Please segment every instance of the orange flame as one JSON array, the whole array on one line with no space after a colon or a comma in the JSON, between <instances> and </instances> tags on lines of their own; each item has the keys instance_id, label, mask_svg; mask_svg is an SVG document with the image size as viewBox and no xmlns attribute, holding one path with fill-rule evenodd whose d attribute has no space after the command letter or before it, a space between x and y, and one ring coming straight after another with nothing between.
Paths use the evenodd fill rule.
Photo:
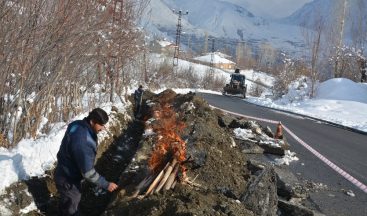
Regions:
<instances>
[{"instance_id":1,"label":"orange flame","mask_svg":"<svg viewBox=\"0 0 367 216\"><path fill-rule=\"evenodd\" d=\"M175 158L179 163L186 160L186 144L177 133L181 132L185 126L183 122L179 122L176 117L176 113L173 111L169 105L164 105L162 111L154 110L154 115L156 119L156 123L153 124L153 130L157 135L158 139L155 148L149 161L149 168L154 172L161 170L167 161L168 159ZM182 165L181 168L184 176L186 168L185 169Z\"/></svg>"}]
</instances>

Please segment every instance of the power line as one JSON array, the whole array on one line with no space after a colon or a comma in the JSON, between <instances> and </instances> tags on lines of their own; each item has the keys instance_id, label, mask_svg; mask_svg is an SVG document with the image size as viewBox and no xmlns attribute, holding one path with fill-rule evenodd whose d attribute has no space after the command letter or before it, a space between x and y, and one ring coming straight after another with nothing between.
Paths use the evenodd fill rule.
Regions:
<instances>
[{"instance_id":1,"label":"power line","mask_svg":"<svg viewBox=\"0 0 367 216\"><path fill-rule=\"evenodd\" d=\"M173 14L174 13L178 15L178 21L176 33L176 41L174 55L173 61L173 65L174 67L178 65L179 51L180 42L181 30L182 32L181 18L183 15L187 15L188 13L188 11L187 10L184 14L181 10L177 11L173 10Z\"/></svg>"}]
</instances>

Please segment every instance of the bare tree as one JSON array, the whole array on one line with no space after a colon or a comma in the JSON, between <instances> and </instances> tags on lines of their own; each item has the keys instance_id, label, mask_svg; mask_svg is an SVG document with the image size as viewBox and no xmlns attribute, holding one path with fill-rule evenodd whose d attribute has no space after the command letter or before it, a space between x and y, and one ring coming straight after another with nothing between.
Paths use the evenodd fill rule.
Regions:
<instances>
[{"instance_id":1,"label":"bare tree","mask_svg":"<svg viewBox=\"0 0 367 216\"><path fill-rule=\"evenodd\" d=\"M286 54L284 53L279 54L281 55L282 64L280 64L278 69L274 71L275 80L274 85L272 89L274 97L274 98L278 98L287 93L290 84L297 79L302 76L305 76L305 66L303 61L301 60L293 59ZM309 75L308 73L307 76Z\"/></svg>"},{"instance_id":2,"label":"bare tree","mask_svg":"<svg viewBox=\"0 0 367 216\"><path fill-rule=\"evenodd\" d=\"M353 46L354 47L363 51L367 42L367 21L366 23L367 17L367 13L366 15L367 7L367 2L364 0L356 0L356 4L357 10L354 12L357 14L354 14L355 18L352 23L351 29L351 33Z\"/></svg>"},{"instance_id":3,"label":"bare tree","mask_svg":"<svg viewBox=\"0 0 367 216\"><path fill-rule=\"evenodd\" d=\"M345 26L347 15L348 0L338 0L335 5L337 6L334 9L333 17L334 23L330 23L329 28L329 36L328 40L330 44L330 47L332 47L331 53L331 57L333 60L332 64L334 76L335 78L342 77L343 75L343 71L341 65L341 57L342 47L344 43Z\"/></svg>"},{"instance_id":4,"label":"bare tree","mask_svg":"<svg viewBox=\"0 0 367 216\"><path fill-rule=\"evenodd\" d=\"M277 54L275 49L269 43L263 42L260 46L258 55L257 56L257 66L260 70L267 71L268 71L275 65L276 57Z\"/></svg>"},{"instance_id":5,"label":"bare tree","mask_svg":"<svg viewBox=\"0 0 367 216\"><path fill-rule=\"evenodd\" d=\"M105 84L105 88L113 95L119 85L123 85L127 82L121 82L123 65L134 57L140 50L141 33L135 26L138 18L149 1L119 0L112 1L92 0L81 1L65 0L21 0L17 1L0 1L0 110L0 132L10 143L16 143L21 137L34 136L39 133L42 117L46 117L49 121L69 120L71 116L97 103L103 102L104 98L87 100L92 103L83 108L82 100L87 92L93 92L93 87L96 83Z\"/></svg>"},{"instance_id":6,"label":"bare tree","mask_svg":"<svg viewBox=\"0 0 367 216\"><path fill-rule=\"evenodd\" d=\"M248 44L243 41L242 41L240 42L239 42L236 49L236 53L237 65L242 68L253 68L255 64L255 60L254 60L252 47Z\"/></svg>"},{"instance_id":7,"label":"bare tree","mask_svg":"<svg viewBox=\"0 0 367 216\"><path fill-rule=\"evenodd\" d=\"M311 25L311 29L305 26L301 29L303 34L310 59L310 67L308 76L310 77L311 81L311 88L310 97L313 97L315 93L316 83L319 78L320 74L320 69L318 68L320 59L321 47L322 38L325 25L325 20L323 16L319 13L318 12L319 16L317 17L316 17Z\"/></svg>"}]
</instances>

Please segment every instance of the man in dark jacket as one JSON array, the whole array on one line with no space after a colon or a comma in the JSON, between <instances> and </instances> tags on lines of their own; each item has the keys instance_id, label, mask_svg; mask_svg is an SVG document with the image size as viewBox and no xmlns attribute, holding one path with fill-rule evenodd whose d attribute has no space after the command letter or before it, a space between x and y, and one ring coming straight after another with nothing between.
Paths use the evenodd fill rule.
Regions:
<instances>
[{"instance_id":1,"label":"man in dark jacket","mask_svg":"<svg viewBox=\"0 0 367 216\"><path fill-rule=\"evenodd\" d=\"M142 85L139 85L139 87L136 91L135 89L134 95L135 107L135 117L139 118L141 114L140 111L141 113L141 108L142 102L143 90L144 92Z\"/></svg>"},{"instance_id":2,"label":"man in dark jacket","mask_svg":"<svg viewBox=\"0 0 367 216\"><path fill-rule=\"evenodd\" d=\"M90 112L88 116L82 120L78 120L73 122L68 126L61 144L57 157L58 162L55 173L55 181L57 189L60 195L59 206L59 211L60 215L79 215L78 207L81 197L81 181L85 179L110 192L116 190L118 186L114 182L109 182L94 169L94 165L98 141L97 138L97 133L104 129L104 125L108 122L108 115L102 108L96 108Z\"/></svg>"}]
</instances>

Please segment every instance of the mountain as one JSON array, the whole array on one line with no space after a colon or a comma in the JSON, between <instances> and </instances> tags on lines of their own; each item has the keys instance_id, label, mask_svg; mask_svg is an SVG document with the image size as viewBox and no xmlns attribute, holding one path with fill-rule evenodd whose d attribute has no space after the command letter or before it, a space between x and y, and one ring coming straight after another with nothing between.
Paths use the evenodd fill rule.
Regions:
<instances>
[{"instance_id":1,"label":"mountain","mask_svg":"<svg viewBox=\"0 0 367 216\"><path fill-rule=\"evenodd\" d=\"M251 11L251 0L211 0L210 3L206 0L187 0L183 1L167 0L151 0L148 10L143 19L145 24L145 28L153 35L160 37L164 37L173 42L175 41L178 15L172 12L172 9L188 11L188 15L182 16L182 24L181 45L184 49L188 46L197 51L202 50L206 36L215 37L215 49L230 48L233 55L236 45L240 42L245 42L251 46L255 52L258 48L260 44L265 42L280 50L293 54L302 54L304 51L304 38L301 32L301 25L305 25L311 28L315 20L322 16L325 21L327 27L335 25L336 16L340 10L339 3L344 0L315 0L304 5L288 17L280 19L271 19L262 17ZM367 37L367 24L365 21L367 18L367 4L366 0L348 0L347 7L345 30L346 41L350 41L358 36L360 41Z\"/></svg>"},{"instance_id":2,"label":"mountain","mask_svg":"<svg viewBox=\"0 0 367 216\"><path fill-rule=\"evenodd\" d=\"M285 23L296 25L305 25L303 24L310 25L315 21L316 17L318 17L322 15L324 19L329 20L331 21L332 17L333 17L331 11L332 13L336 1L341 1L339 0L318 0L307 3L302 7L289 16L281 20Z\"/></svg>"},{"instance_id":3,"label":"mountain","mask_svg":"<svg viewBox=\"0 0 367 216\"><path fill-rule=\"evenodd\" d=\"M148 10L143 19L145 28L154 35L167 38L172 41L175 41L178 16L172 12L172 9L180 10L189 12L189 14L182 16L182 33L181 45L184 47L188 45L188 38L195 38L194 46L199 47L203 47L206 32L210 36L217 38L216 47L230 46L234 49L239 41L244 41L256 47L263 42L269 42L275 47L283 50L298 51L302 46L302 37L300 33L299 27L293 25L285 24L258 16L249 10L247 1L229 0L211 0L209 4L207 0L187 0L183 1L165 0L151 0Z\"/></svg>"},{"instance_id":4,"label":"mountain","mask_svg":"<svg viewBox=\"0 0 367 216\"><path fill-rule=\"evenodd\" d=\"M344 0L315 0L311 2L306 4L301 8L296 11L288 17L284 19L280 22L298 26L303 25L312 28L316 20L322 17L325 22L325 26L329 27L337 24L338 16L340 16L344 4ZM367 0L348 0L346 6L346 14L345 31L346 41L351 41L356 34L360 34L361 37L366 37L367 27Z\"/></svg>"},{"instance_id":5,"label":"mountain","mask_svg":"<svg viewBox=\"0 0 367 216\"><path fill-rule=\"evenodd\" d=\"M193 0L179 1L175 4L172 4L173 2L169 0L163 0L170 6L190 11L187 19L195 28L204 29L210 32L211 35L219 37L240 38L242 37L242 31L247 29L253 26L266 24L265 20L259 17L257 17L245 8L240 5L230 3L230 2L216 0L212 0L209 5L206 0Z\"/></svg>"},{"instance_id":6,"label":"mountain","mask_svg":"<svg viewBox=\"0 0 367 216\"><path fill-rule=\"evenodd\" d=\"M204 0L190 0L175 2L172 0L152 0L147 11L147 16L144 17L145 22L150 24L148 24L151 29L167 29L176 30L177 20L178 16L173 13L172 9L180 10L190 12L187 16L182 16L182 25L185 32L200 34L204 34L204 32L208 32L210 35L218 37L225 37L236 38L242 36L237 34L237 29L244 29L254 25L259 25L266 22L265 20L257 17L241 5L231 3L228 1L212 0L210 4Z\"/></svg>"}]
</instances>

